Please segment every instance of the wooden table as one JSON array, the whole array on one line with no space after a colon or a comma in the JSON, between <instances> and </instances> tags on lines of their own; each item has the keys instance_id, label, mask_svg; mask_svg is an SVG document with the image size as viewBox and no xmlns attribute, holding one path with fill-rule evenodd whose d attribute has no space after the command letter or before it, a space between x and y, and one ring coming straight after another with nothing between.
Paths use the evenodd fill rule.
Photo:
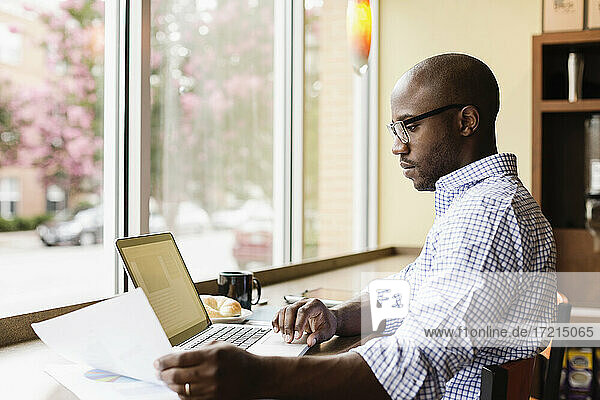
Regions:
<instances>
[{"instance_id":1,"label":"wooden table","mask_svg":"<svg viewBox=\"0 0 600 400\"><path fill-rule=\"evenodd\" d=\"M52 351L40 341L38 340L0 348L0 399L39 400L77 400L76 396L43 372L45 365L50 364L63 364L70 363ZM415 259L414 255L389 257L277 284L268 286L263 288L263 296L269 299L269 306L281 307L285 304L282 295L302 293L303 290L323 287L331 289L345 289L358 293L370 279L386 276L398 271ZM316 346L308 351L306 355L331 355L341 353L360 344L361 336L347 337L336 337L329 341Z\"/></svg>"}]
</instances>

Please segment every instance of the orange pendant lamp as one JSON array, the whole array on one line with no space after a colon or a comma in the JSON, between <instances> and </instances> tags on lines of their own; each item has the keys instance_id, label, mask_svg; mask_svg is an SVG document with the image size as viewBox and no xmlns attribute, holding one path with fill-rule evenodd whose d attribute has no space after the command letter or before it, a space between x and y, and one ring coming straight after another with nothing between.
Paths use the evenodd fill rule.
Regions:
<instances>
[{"instance_id":1,"label":"orange pendant lamp","mask_svg":"<svg viewBox=\"0 0 600 400\"><path fill-rule=\"evenodd\" d=\"M347 13L347 34L352 65L354 69L357 73L362 75L367 71L371 42L372 18L371 9L369 0L348 0Z\"/></svg>"}]
</instances>

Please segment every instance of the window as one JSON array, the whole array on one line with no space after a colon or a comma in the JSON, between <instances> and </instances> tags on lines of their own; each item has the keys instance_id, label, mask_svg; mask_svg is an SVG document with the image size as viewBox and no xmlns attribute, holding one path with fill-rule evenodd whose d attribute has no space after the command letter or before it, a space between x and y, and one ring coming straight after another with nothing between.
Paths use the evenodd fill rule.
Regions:
<instances>
[{"instance_id":1,"label":"window","mask_svg":"<svg viewBox=\"0 0 600 400\"><path fill-rule=\"evenodd\" d=\"M272 264L273 226L273 36L274 18L273 1L202 1L163 0L152 2L151 59L151 76L152 110L150 231L158 231L168 229L174 232L193 279L213 278L221 269L262 267Z\"/></svg>"},{"instance_id":2,"label":"window","mask_svg":"<svg viewBox=\"0 0 600 400\"><path fill-rule=\"evenodd\" d=\"M3 23L0 23L0 63L8 64L14 66L19 65L22 61L22 36L19 32L19 28L16 26L9 26Z\"/></svg>"},{"instance_id":3,"label":"window","mask_svg":"<svg viewBox=\"0 0 600 400\"><path fill-rule=\"evenodd\" d=\"M11 278L0 280L0 317L85 301L114 294L114 263L106 259L102 242L103 136L104 0L37 2L13 0L0 4L0 212L3 218L11 218L0 226L0 245L2 274Z\"/></svg>"},{"instance_id":4,"label":"window","mask_svg":"<svg viewBox=\"0 0 600 400\"><path fill-rule=\"evenodd\" d=\"M4 219L12 219L16 215L17 209L17 204L20 199L19 182L17 178L0 178L0 217Z\"/></svg>"},{"instance_id":5,"label":"window","mask_svg":"<svg viewBox=\"0 0 600 400\"><path fill-rule=\"evenodd\" d=\"M260 269L307 258L336 255L352 250L353 211L352 108L353 87L345 40L345 2L257 0L152 0L130 4L126 11L117 0L61 0L33 3L26 0L11 0L0 5L0 46L12 61L0 63L0 179L17 179L0 187L0 213L13 219L0 225L1 268L10 269L12 280L0 282L0 317L109 296L124 289L123 275L111 241L117 236L169 230L174 233L194 281L212 279L223 269ZM336 145L347 139L348 146Z\"/></svg>"},{"instance_id":6,"label":"window","mask_svg":"<svg viewBox=\"0 0 600 400\"><path fill-rule=\"evenodd\" d=\"M55 214L66 209L67 205L66 198L66 193L62 188L57 185L53 185L48 186L46 193L46 212L51 214Z\"/></svg>"}]
</instances>

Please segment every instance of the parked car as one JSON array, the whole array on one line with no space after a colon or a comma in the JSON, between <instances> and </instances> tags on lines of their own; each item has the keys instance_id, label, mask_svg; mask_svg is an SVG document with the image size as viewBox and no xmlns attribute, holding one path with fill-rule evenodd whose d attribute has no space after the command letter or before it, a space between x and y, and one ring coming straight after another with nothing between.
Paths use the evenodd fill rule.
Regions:
<instances>
[{"instance_id":1,"label":"parked car","mask_svg":"<svg viewBox=\"0 0 600 400\"><path fill-rule=\"evenodd\" d=\"M37 231L42 242L48 246L61 245L80 245L84 246L103 242L103 222L104 220L102 204L98 206L80 211L76 213L64 211L56 215L54 219L47 223L38 226ZM158 232L165 231L167 228L164 217L159 214L151 213L149 219L149 232Z\"/></svg>"},{"instance_id":2,"label":"parked car","mask_svg":"<svg viewBox=\"0 0 600 400\"><path fill-rule=\"evenodd\" d=\"M60 214L58 217L47 223L38 226L37 231L43 243L49 246L62 244L81 245L88 245L102 242L103 230L103 210L101 205L91 208L79 211L70 217L68 212Z\"/></svg>"},{"instance_id":3,"label":"parked car","mask_svg":"<svg viewBox=\"0 0 600 400\"><path fill-rule=\"evenodd\" d=\"M273 239L272 230L272 218L252 218L233 231L235 235L233 250L233 255L240 267L257 266L262 266L272 264L272 243Z\"/></svg>"}]
</instances>

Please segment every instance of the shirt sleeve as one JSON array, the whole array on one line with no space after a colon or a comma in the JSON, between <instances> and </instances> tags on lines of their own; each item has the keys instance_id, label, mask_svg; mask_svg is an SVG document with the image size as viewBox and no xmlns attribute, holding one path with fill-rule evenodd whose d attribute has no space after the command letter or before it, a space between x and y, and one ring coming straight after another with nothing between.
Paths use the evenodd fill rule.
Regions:
<instances>
[{"instance_id":1,"label":"shirt sleeve","mask_svg":"<svg viewBox=\"0 0 600 400\"><path fill-rule=\"evenodd\" d=\"M386 277L385 279L390 279L405 280L412 284L411 280L412 276L411 272L414 270L415 266L421 262L421 255L419 257L400 271L391 275ZM385 335L390 335L394 333L401 324L403 320L402 318L389 318L384 321L385 325L382 334ZM361 292L361 294L365 293L369 294L369 288L367 285Z\"/></svg>"},{"instance_id":2,"label":"shirt sleeve","mask_svg":"<svg viewBox=\"0 0 600 400\"><path fill-rule=\"evenodd\" d=\"M472 205L468 213L446 220L433 241L435 248L428 271L414 278L420 280L418 288L415 292L411 289L410 311L392 335L375 339L353 350L361 355L392 399L439 398L443 395L445 383L449 380L465 365L472 363L478 352L480 343L474 343L468 338L434 338L426 336L426 329L452 329L502 321L507 311L518 297L521 285L516 274L502 274L501 279L489 279L488 272L502 272L518 266L521 254L513 249L520 246L521 237L516 229L508 229L515 220L509 204L481 200ZM507 230L514 233L507 236Z\"/></svg>"},{"instance_id":3,"label":"shirt sleeve","mask_svg":"<svg viewBox=\"0 0 600 400\"><path fill-rule=\"evenodd\" d=\"M413 262L409 264L398 272L386 277L385 279L392 279L407 280L410 284L411 280L411 271L413 270L414 266L420 263L421 254ZM402 321L402 319L386 319L385 322L385 328L382 333L385 335L390 335L395 331ZM369 287L368 285L361 290L360 295L369 294Z\"/></svg>"}]
</instances>

